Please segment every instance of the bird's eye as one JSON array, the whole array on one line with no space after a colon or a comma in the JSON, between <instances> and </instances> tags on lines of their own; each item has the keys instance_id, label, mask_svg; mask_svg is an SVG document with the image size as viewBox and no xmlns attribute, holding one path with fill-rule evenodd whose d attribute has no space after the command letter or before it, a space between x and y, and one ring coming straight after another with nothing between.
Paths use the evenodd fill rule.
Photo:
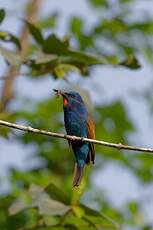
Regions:
<instances>
[{"instance_id":1,"label":"bird's eye","mask_svg":"<svg viewBox=\"0 0 153 230\"><path fill-rule=\"evenodd\" d=\"M67 96L76 100L77 100L76 96L69 93L67 93Z\"/></svg>"},{"instance_id":2,"label":"bird's eye","mask_svg":"<svg viewBox=\"0 0 153 230\"><path fill-rule=\"evenodd\" d=\"M77 98L73 95L70 95L70 97L75 99Z\"/></svg>"}]
</instances>

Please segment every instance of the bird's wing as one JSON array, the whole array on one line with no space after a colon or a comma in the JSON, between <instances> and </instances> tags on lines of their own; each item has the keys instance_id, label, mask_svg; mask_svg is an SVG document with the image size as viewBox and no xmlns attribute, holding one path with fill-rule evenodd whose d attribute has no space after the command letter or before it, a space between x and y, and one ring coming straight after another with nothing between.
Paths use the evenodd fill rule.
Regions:
<instances>
[{"instance_id":1,"label":"bird's wing","mask_svg":"<svg viewBox=\"0 0 153 230\"><path fill-rule=\"evenodd\" d=\"M95 126L91 115L88 115L87 126L87 130L88 134L87 132L87 137L90 139L95 139ZM95 155L95 148L94 144L90 143L89 142L90 147L90 151L88 155L86 163L92 163L90 162L94 163Z\"/></svg>"}]
</instances>

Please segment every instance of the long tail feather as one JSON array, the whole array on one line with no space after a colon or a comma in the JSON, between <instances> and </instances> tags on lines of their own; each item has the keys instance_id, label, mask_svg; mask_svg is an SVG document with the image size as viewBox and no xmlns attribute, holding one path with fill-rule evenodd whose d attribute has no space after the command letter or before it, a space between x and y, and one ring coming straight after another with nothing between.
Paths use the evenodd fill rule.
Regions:
<instances>
[{"instance_id":1,"label":"long tail feather","mask_svg":"<svg viewBox=\"0 0 153 230\"><path fill-rule=\"evenodd\" d=\"M83 175L83 171L84 167L79 167L75 164L74 174L73 179L73 186L79 186L81 182Z\"/></svg>"}]
</instances>

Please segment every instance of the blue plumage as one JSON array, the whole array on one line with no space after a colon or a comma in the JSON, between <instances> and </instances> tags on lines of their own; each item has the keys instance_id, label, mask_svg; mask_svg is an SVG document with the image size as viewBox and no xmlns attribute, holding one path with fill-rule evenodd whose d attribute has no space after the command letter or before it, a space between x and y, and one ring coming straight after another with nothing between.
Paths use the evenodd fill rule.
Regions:
<instances>
[{"instance_id":1,"label":"blue plumage","mask_svg":"<svg viewBox=\"0 0 153 230\"><path fill-rule=\"evenodd\" d=\"M76 92L70 92L68 93L62 93L60 94L64 97L63 98L64 118L65 126L67 133L67 134L72 135L84 137L94 138L94 126L91 118L83 101L83 100L80 95ZM84 165L91 162L94 163L94 148L93 144L77 141L71 141L70 143L74 152L76 160L76 164L73 182L74 187L75 186L79 186L80 183L82 178Z\"/></svg>"},{"instance_id":2,"label":"blue plumage","mask_svg":"<svg viewBox=\"0 0 153 230\"><path fill-rule=\"evenodd\" d=\"M71 92L71 93L68 94L73 96L69 96L68 100L68 104L65 106L64 107L64 116L65 126L67 133L67 134L72 135L84 137L87 137L87 125L88 113L86 108L82 100L78 94L76 92L75 94ZM80 167L84 167L87 157L89 150L89 144L87 143L82 143L76 142L78 143L72 142L72 146L76 159L77 165Z\"/></svg>"}]
</instances>

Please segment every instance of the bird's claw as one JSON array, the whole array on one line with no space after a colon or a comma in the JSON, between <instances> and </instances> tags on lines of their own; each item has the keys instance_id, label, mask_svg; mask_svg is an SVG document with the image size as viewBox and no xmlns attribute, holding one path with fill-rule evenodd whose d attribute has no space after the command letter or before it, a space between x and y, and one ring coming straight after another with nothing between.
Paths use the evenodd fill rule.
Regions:
<instances>
[{"instance_id":1,"label":"bird's claw","mask_svg":"<svg viewBox=\"0 0 153 230\"><path fill-rule=\"evenodd\" d=\"M76 137L75 136L71 136L69 139L73 141L77 140L76 139Z\"/></svg>"}]
</instances>

